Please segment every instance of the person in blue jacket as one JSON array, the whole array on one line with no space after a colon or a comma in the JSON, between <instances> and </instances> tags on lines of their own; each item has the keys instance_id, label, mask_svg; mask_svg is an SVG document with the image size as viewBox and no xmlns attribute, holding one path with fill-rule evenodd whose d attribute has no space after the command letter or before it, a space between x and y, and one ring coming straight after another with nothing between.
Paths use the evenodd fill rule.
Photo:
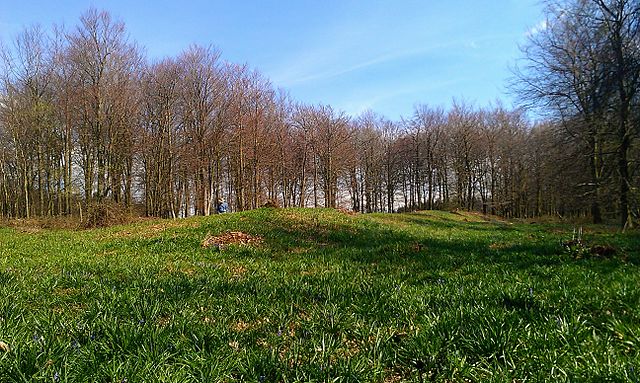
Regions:
<instances>
[{"instance_id":1,"label":"person in blue jacket","mask_svg":"<svg viewBox=\"0 0 640 383\"><path fill-rule=\"evenodd\" d=\"M222 198L218 198L217 202L217 206L216 211L218 214L226 213L228 210L228 205Z\"/></svg>"}]
</instances>

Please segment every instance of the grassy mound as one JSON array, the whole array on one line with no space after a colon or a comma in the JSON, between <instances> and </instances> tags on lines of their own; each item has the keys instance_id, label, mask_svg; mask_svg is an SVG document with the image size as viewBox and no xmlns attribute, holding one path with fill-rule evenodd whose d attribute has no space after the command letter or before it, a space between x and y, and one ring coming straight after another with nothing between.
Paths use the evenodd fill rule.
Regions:
<instances>
[{"instance_id":1,"label":"grassy mound","mask_svg":"<svg viewBox=\"0 0 640 383\"><path fill-rule=\"evenodd\" d=\"M346 382L457 381L640 381L640 234L616 234L601 227L586 227L581 251L562 245L572 239L572 227L559 225L513 224L473 214L433 212L390 215L349 215L336 210L260 209L249 212L183 220L142 222L133 225L83 231L43 230L34 233L0 227L0 343L0 382L218 382L339 381ZM604 246L615 250L612 256L589 255L589 247Z\"/></svg>"}]
</instances>

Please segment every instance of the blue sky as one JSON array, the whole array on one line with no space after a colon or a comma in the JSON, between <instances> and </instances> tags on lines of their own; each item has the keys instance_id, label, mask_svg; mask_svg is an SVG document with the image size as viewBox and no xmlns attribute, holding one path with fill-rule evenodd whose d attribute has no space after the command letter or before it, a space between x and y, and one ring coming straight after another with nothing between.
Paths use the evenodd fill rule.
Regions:
<instances>
[{"instance_id":1,"label":"blue sky","mask_svg":"<svg viewBox=\"0 0 640 383\"><path fill-rule=\"evenodd\" d=\"M409 116L416 104L449 107L454 98L483 107L499 99L510 106L513 98L505 93L506 80L510 76L509 65L513 65L520 55L518 48L543 20L539 0L469 0L451 1L437 0L357 1L353 0L243 1L137 1L30 1L0 0L0 36L5 42L24 27L36 23L49 28L53 23L74 26L82 12L91 6L106 10L125 23L132 39L144 47L150 59L174 56L192 43L215 46L221 50L223 59L239 63L247 63L267 76L275 86L288 90L294 99L309 103L325 103L354 115L369 109L393 119Z\"/></svg>"}]
</instances>

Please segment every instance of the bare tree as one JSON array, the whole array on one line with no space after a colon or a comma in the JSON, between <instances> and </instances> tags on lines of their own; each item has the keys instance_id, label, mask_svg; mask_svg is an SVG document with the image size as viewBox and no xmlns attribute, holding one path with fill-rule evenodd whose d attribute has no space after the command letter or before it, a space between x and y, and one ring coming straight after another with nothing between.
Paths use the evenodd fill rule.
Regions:
<instances>
[{"instance_id":1,"label":"bare tree","mask_svg":"<svg viewBox=\"0 0 640 383\"><path fill-rule=\"evenodd\" d=\"M526 101L553 110L565 128L570 142L581 147L591 179L582 185L586 191L583 195L590 200L592 217L595 223L602 221L601 202L604 187L612 187L616 177L620 221L623 226L631 223L629 204L629 193L632 182L629 153L638 134L632 123L631 113L637 98L639 82L638 25L640 17L640 9L636 1L620 0L573 0L569 1L549 1L547 8L547 28L532 37L524 50L526 63L524 68L516 74L519 84L516 88Z\"/></svg>"},{"instance_id":2,"label":"bare tree","mask_svg":"<svg viewBox=\"0 0 640 383\"><path fill-rule=\"evenodd\" d=\"M52 214L59 192L61 145L60 133L55 124L55 114L53 104L52 73L53 61L50 47L51 41L40 27L32 27L25 30L14 39L13 50L6 47L1 52L3 65L2 92L4 96L0 110L5 139L11 140L4 150L12 150L13 163L15 167L14 181L21 189L20 193L15 193L13 214L20 216L43 215ZM4 169L5 184L9 182L8 169ZM4 152L3 161L6 167L9 154Z\"/></svg>"},{"instance_id":3,"label":"bare tree","mask_svg":"<svg viewBox=\"0 0 640 383\"><path fill-rule=\"evenodd\" d=\"M78 142L81 160L80 166L84 175L85 201L95 200L99 201L110 195L115 202L123 200L126 205L131 202L133 141L132 129L135 122L132 118L137 115L136 85L141 59L136 47L129 42L122 22L114 21L107 12L90 9L80 19L81 23L75 31L67 34L68 44L68 64L73 75L70 81L79 93L75 100L81 104L77 110Z\"/></svg>"}]
</instances>

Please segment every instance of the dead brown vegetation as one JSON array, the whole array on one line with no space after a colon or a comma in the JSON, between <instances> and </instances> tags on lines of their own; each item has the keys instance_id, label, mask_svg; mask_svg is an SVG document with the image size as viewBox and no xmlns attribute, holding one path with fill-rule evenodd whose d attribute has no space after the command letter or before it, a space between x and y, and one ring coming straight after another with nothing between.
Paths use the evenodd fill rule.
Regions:
<instances>
[{"instance_id":1,"label":"dead brown vegetation","mask_svg":"<svg viewBox=\"0 0 640 383\"><path fill-rule=\"evenodd\" d=\"M222 249L230 245L255 245L259 244L263 242L263 238L259 236L252 236L252 235L237 231L231 231L215 236L208 235L202 242L202 246L206 248L215 248Z\"/></svg>"}]
</instances>

